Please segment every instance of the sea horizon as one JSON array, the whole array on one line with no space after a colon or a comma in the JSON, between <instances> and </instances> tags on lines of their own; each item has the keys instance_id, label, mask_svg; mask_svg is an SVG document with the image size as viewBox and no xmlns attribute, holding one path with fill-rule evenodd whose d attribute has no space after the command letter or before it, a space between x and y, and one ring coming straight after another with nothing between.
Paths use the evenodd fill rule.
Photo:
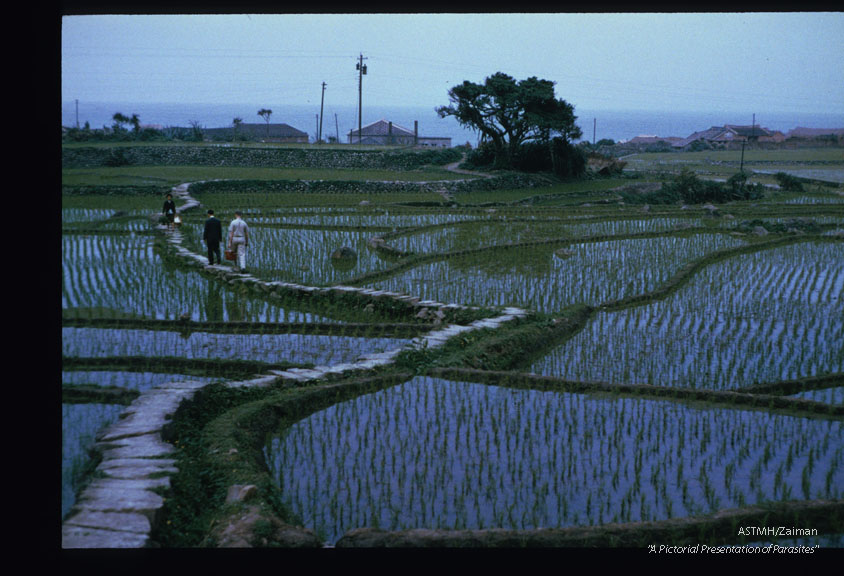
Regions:
<instances>
[{"instance_id":1,"label":"sea horizon","mask_svg":"<svg viewBox=\"0 0 844 576\"><path fill-rule=\"evenodd\" d=\"M580 109L575 107L576 122L583 132L580 141L611 139L618 142L644 135L664 137L686 137L694 132L725 124L758 126L785 133L797 127L814 128L844 128L844 114L832 113L785 112L683 111L666 111L623 109ZM128 116L137 114L142 125L156 125L164 127L188 127L195 123L205 129L230 127L234 118L239 117L245 123L264 123L265 119L256 113L263 108L273 110L269 123L285 123L308 134L310 140L315 142L319 127L320 105L285 105L238 103L178 103L104 102L78 101L73 101L62 101L62 127L84 126L86 121L93 130L113 125L112 116L118 112ZM369 105L364 101L361 126L383 119L412 131L417 121L420 137L450 137L452 146L468 143L475 147L478 141L478 132L462 127L453 117L440 118L436 112L437 106L387 106ZM323 109L322 138L336 137L341 142L347 142L348 133L358 127L358 106L326 104Z\"/></svg>"}]
</instances>

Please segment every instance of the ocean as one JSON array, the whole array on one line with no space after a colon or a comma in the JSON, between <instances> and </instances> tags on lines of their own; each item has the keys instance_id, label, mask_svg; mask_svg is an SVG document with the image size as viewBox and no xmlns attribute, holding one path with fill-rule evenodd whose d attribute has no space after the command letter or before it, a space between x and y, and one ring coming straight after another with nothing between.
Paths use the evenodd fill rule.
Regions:
<instances>
[{"instance_id":1,"label":"ocean","mask_svg":"<svg viewBox=\"0 0 844 576\"><path fill-rule=\"evenodd\" d=\"M139 103L123 102L80 102L73 101L62 101L62 126L83 126L87 121L92 128L111 126L113 114L119 112L127 116L137 114L142 124L189 127L194 123L206 128L230 127L235 117L241 117L245 123L264 123L264 119L257 114L258 109L267 108L273 110L270 123L285 123L309 134L312 141L316 139L320 105L236 104ZM751 125L754 113L617 110L591 110L574 108L583 134L582 139L588 141L606 139L624 141L640 135L673 136L683 137L712 126L728 124ZM450 137L453 146L469 142L474 148L478 142L478 133L460 126L453 118L439 118L435 111L436 105L428 107L382 107L363 103L362 126L383 119L413 131L414 121L418 121L419 135L427 137ZM823 128L844 128L844 114L816 113L769 113L755 111L756 125L785 133L796 127ZM326 106L324 112L322 131L323 139L339 136L340 142L348 142L347 134L358 126L358 106Z\"/></svg>"}]
</instances>

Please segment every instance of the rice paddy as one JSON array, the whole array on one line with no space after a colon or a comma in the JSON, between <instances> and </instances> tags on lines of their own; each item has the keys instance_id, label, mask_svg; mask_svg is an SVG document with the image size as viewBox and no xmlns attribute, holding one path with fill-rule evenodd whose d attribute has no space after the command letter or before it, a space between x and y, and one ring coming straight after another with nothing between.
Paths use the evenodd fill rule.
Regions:
<instances>
[{"instance_id":1,"label":"rice paddy","mask_svg":"<svg viewBox=\"0 0 844 576\"><path fill-rule=\"evenodd\" d=\"M547 313L558 312L568 306L581 303L596 305L606 301L651 291L667 281L684 265L715 251L743 245L743 241L728 235L712 234L699 234L687 237L668 237L616 240L584 243L572 242L521 247L501 252L499 258L480 258L474 254L450 258L419 266L390 278L373 282L369 286L405 293L417 294L426 299L449 302L458 301L480 306L523 306Z\"/></svg>"},{"instance_id":2,"label":"rice paddy","mask_svg":"<svg viewBox=\"0 0 844 576\"><path fill-rule=\"evenodd\" d=\"M219 334L196 332L187 335L183 333L150 330L77 328L68 327L62 329L62 352L64 356L83 358L114 357L140 355L149 358L174 357L188 359L236 359L277 363L285 361L318 365L351 362L363 355L399 348L409 341L403 339L332 336L309 334Z\"/></svg>"},{"instance_id":3,"label":"rice paddy","mask_svg":"<svg viewBox=\"0 0 844 576\"><path fill-rule=\"evenodd\" d=\"M158 319L177 319L186 313L193 321L307 322L331 320L324 317L306 312L286 309L268 302L239 295L219 283L211 282L196 272L168 266L156 252L152 238L145 235L130 235L120 235L62 235L62 309L77 315L86 315L88 310L111 309L115 315L130 315Z\"/></svg>"},{"instance_id":4,"label":"rice paddy","mask_svg":"<svg viewBox=\"0 0 844 576\"><path fill-rule=\"evenodd\" d=\"M839 243L811 243L807 242L735 257L707 267L688 284L670 297L647 305L598 314L585 329L562 346L530 367L534 373L575 379L723 389L736 389L759 382L770 382L844 371L844 247Z\"/></svg>"},{"instance_id":5,"label":"rice paddy","mask_svg":"<svg viewBox=\"0 0 844 576\"><path fill-rule=\"evenodd\" d=\"M162 199L151 195L65 194L62 199L62 386L145 392L172 381L230 384L270 368L346 365L372 355L396 352L439 324L423 307L386 306L378 297L343 298L349 287L387 291L423 301L474 307L491 316L512 305L529 311L528 317L501 328L452 338L443 348L400 356L397 364L372 373L401 375L398 384L295 410L260 412L286 415L269 429L237 424L238 457L261 457L250 464L268 473L277 492L265 504L290 525L305 527L333 546L354 528L535 531L540 528L579 528L702 517L727 509L842 498L844 484L841 375L844 371L844 212L839 190L812 188L800 194L771 193L762 202L719 205L715 215L700 207L622 205L613 194L627 179L448 194L358 189L335 193L271 192L275 172L269 169L243 189L221 183L191 193L201 207L184 212L180 246L203 257L202 227L206 208L214 208L226 227L235 209L243 210L252 235L246 258L250 281L227 281L177 254L156 225ZM91 449L99 432L118 419L124 405L82 400L62 405L62 517L90 475ZM615 385L713 393L742 392L762 399L751 407L703 395L695 401L609 392ZM356 383L351 375L326 382L279 382L249 399L269 402L326 387L340 390ZM206 453L209 473L191 481L222 503L226 486L201 483L224 477L238 484L261 484L240 468L235 475ZM510 379L537 375L555 382L601 383L610 389L576 391L511 386ZM782 393L776 410L755 387L829 376L830 383ZM478 380L432 377L430 367L467 368L461 351L480 350L470 367L488 375ZM488 373L483 358L513 345L511 372ZM109 170L101 169L90 183L82 170L69 172L74 184L102 186ZM841 527L816 539L823 546L841 546ZM584 322L567 324L570 312L585 305ZM649 171L658 169L675 156L647 159ZM204 502L195 515L219 513L220 505ZM352 248L355 257L339 260L331 256L341 247ZM722 159L687 157L700 168ZM219 425L230 413L213 404ZM274 290L283 283L297 284L300 290ZM167 511L175 525L186 516ZM413 332L395 334L399 326L413 326ZM329 298L315 288L336 288Z\"/></svg>"},{"instance_id":6,"label":"rice paddy","mask_svg":"<svg viewBox=\"0 0 844 576\"><path fill-rule=\"evenodd\" d=\"M288 505L304 518L306 525L334 543L346 530L365 525L390 530L427 529L522 529L646 521L698 515L770 500L801 498L839 498L844 476L841 422L824 422L738 410L699 409L668 401L602 398L585 395L519 390L419 377L403 384L325 409L290 427L268 442L264 451Z\"/></svg>"}]
</instances>

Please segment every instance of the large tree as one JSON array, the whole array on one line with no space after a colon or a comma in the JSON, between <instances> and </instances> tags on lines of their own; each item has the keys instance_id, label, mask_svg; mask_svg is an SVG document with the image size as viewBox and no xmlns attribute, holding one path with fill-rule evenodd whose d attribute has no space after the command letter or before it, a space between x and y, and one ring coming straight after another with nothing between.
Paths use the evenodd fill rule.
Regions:
<instances>
[{"instance_id":1,"label":"large tree","mask_svg":"<svg viewBox=\"0 0 844 576\"><path fill-rule=\"evenodd\" d=\"M581 137L582 131L575 123L574 107L562 99L556 99L554 92L554 82L533 77L518 81L506 74L499 72L487 78L483 84L466 81L450 89L448 93L451 105L436 108L440 117L452 116L462 125L479 131L495 148L495 168L511 168L522 144L529 141L549 143L554 136L562 137L566 142Z\"/></svg>"}]
</instances>

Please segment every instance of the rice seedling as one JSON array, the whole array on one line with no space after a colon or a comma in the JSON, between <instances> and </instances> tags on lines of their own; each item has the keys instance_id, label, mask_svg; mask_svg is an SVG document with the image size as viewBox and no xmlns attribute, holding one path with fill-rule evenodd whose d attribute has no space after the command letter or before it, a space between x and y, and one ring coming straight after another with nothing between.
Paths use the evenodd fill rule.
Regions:
<instances>
[{"instance_id":1,"label":"rice seedling","mask_svg":"<svg viewBox=\"0 0 844 576\"><path fill-rule=\"evenodd\" d=\"M133 390L144 391L164 383L187 380L203 382L212 382L220 379L210 376L196 376L179 374L138 371L137 372L104 370L63 370L61 376L63 385L90 385L104 387L118 387Z\"/></svg>"},{"instance_id":2,"label":"rice seedling","mask_svg":"<svg viewBox=\"0 0 844 576\"><path fill-rule=\"evenodd\" d=\"M366 499L348 498L342 508L361 506L367 513L351 513L351 518L377 517L379 526L386 529L433 528L523 528L597 524L604 521L643 521L711 512L726 507L789 497L804 490L803 469L810 491L832 498L844 476L836 464L835 443L823 448L823 438L841 436L841 422L821 422L754 411L693 408L667 401L597 398L576 394L527 391L419 377L406 383L320 411L268 440L264 453L286 501L312 528L325 530L331 541L360 524L329 521L328 527L320 523L322 517L335 518L343 495L367 493ZM685 446L676 459L667 463L663 455L689 434L710 440ZM350 423L347 439L330 433L339 418L351 415L356 404L358 419ZM798 447L805 440L818 447L814 469L805 469L809 456ZM315 436L326 457L314 457L320 452L297 448ZM614 438L592 432L603 422L613 422ZM723 449L735 428L748 431L736 437L737 447ZM375 462L366 478L348 471ZM538 431L554 427L559 431L548 443ZM433 410L426 410L426 397L434 396ZM750 477L749 491L736 479ZM776 430L776 442L770 441L770 430ZM310 502L311 507L297 507L297 502ZM779 473L762 474L766 467ZM486 416L479 420L480 406Z\"/></svg>"},{"instance_id":3,"label":"rice seedling","mask_svg":"<svg viewBox=\"0 0 844 576\"><path fill-rule=\"evenodd\" d=\"M176 319L186 313L195 321L243 321L286 322L331 321L326 318L308 313L289 310L265 301L238 294L218 282L208 279L193 271L173 268L165 264L155 250L151 238L136 236L88 235L62 235L62 309L68 311L111 310L113 314L140 316L158 319Z\"/></svg>"},{"instance_id":4,"label":"rice seedling","mask_svg":"<svg viewBox=\"0 0 844 576\"><path fill-rule=\"evenodd\" d=\"M314 364L321 365L353 362L360 356L401 347L409 343L409 339L385 338L371 338L309 334L220 334L204 332L194 332L188 335L178 332L143 330L85 328L67 327L62 329L62 355L70 357L91 358L121 356L172 357L192 359L227 359L254 360L270 363L290 362L298 364Z\"/></svg>"},{"instance_id":5,"label":"rice seedling","mask_svg":"<svg viewBox=\"0 0 844 576\"><path fill-rule=\"evenodd\" d=\"M844 292L844 253L840 244L802 243L729 259L705 268L690 283L668 298L645 305L597 315L584 330L551 354L530 367L531 372L575 379L646 383L650 374L660 374L660 384L721 389L738 388L758 382L774 381L844 370L844 350L836 344L844 341L844 316L840 315L841 297ZM791 279L783 282L789 271L793 272Z\"/></svg>"},{"instance_id":6,"label":"rice seedling","mask_svg":"<svg viewBox=\"0 0 844 576\"><path fill-rule=\"evenodd\" d=\"M519 247L503 252L493 251L449 258L420 265L389 278L371 284L393 291L418 295L423 298L444 302L458 302L482 306L522 306L545 312L555 312L575 303L598 304L602 302L652 290L664 283L685 264L716 250L743 244L741 240L721 235L701 234L688 237L649 238L574 244L569 245L570 256L561 258L554 255L559 246L548 245Z\"/></svg>"}]
</instances>

